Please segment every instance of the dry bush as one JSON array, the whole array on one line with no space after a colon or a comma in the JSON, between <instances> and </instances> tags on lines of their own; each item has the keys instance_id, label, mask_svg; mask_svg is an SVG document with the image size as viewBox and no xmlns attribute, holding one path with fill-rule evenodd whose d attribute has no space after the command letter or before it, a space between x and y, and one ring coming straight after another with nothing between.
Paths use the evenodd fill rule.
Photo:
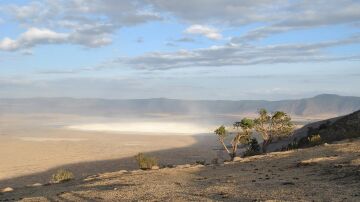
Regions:
<instances>
[{"instance_id":1,"label":"dry bush","mask_svg":"<svg viewBox=\"0 0 360 202\"><path fill-rule=\"evenodd\" d=\"M315 135L308 137L309 143L311 146L314 146L322 144L322 139L320 135L318 134L316 135Z\"/></svg>"},{"instance_id":2,"label":"dry bush","mask_svg":"<svg viewBox=\"0 0 360 202\"><path fill-rule=\"evenodd\" d=\"M147 156L142 153L138 153L135 157L135 159L137 162L140 169L145 170L150 169L154 166L158 166L158 162L156 158Z\"/></svg>"},{"instance_id":3,"label":"dry bush","mask_svg":"<svg viewBox=\"0 0 360 202\"><path fill-rule=\"evenodd\" d=\"M64 169L61 169L56 172L56 173L52 175L51 181L56 183L68 181L74 179L74 175L73 173L69 171Z\"/></svg>"}]
</instances>

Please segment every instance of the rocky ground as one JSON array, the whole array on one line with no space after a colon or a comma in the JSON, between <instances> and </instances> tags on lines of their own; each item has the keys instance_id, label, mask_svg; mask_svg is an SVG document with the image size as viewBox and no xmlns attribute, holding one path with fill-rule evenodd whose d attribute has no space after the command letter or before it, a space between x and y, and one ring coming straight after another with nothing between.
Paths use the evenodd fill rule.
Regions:
<instances>
[{"instance_id":1,"label":"rocky ground","mask_svg":"<svg viewBox=\"0 0 360 202\"><path fill-rule=\"evenodd\" d=\"M246 158L239 161L216 165L182 165L175 168L164 168L159 170L143 171L121 171L90 176L80 179L76 179L65 183L42 185L37 184L31 187L14 188L14 190L0 194L0 201L120 201L133 201L137 200L148 201L259 201L273 200L280 201L360 201L360 139L355 139L310 148L283 152L278 152Z\"/></svg>"}]
</instances>

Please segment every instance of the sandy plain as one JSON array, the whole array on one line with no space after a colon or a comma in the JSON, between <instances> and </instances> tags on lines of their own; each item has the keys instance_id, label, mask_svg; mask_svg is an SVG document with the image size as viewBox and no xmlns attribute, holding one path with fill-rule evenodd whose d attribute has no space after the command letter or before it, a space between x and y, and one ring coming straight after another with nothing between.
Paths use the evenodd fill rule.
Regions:
<instances>
[{"instance_id":1,"label":"sandy plain","mask_svg":"<svg viewBox=\"0 0 360 202\"><path fill-rule=\"evenodd\" d=\"M195 135L203 129L191 122L188 127L183 121L177 125L173 122L164 126L162 132L141 131L150 128L151 122L144 126L143 122L137 122L140 132L137 132L133 129L128 132L124 131L80 130L68 128L74 125L83 126L89 123L105 123L115 118L83 117L68 115L51 115L47 114L31 115L21 115L1 115L0 120L0 188L7 186L20 186L37 182L42 183L48 182L52 174L59 168L65 168L71 170L78 177L123 169L136 169L137 165L133 158L138 152L148 153L156 157L163 164L178 164L192 162L216 157L217 153L214 149L217 145L215 136L208 134ZM179 133L173 133L174 127L180 127ZM156 128L160 126L160 122L157 122ZM186 131L180 131L183 126ZM136 129L137 125L133 124Z\"/></svg>"}]
</instances>

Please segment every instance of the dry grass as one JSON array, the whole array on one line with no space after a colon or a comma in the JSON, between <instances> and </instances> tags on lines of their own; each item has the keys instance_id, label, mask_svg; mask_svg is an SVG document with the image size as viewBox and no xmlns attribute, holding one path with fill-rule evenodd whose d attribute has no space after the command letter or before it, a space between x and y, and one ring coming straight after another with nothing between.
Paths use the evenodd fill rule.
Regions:
<instances>
[{"instance_id":1,"label":"dry grass","mask_svg":"<svg viewBox=\"0 0 360 202\"><path fill-rule=\"evenodd\" d=\"M69 181L73 179L74 179L74 174L70 171L63 169L59 169L56 173L52 175L51 180L53 182L57 183Z\"/></svg>"}]
</instances>

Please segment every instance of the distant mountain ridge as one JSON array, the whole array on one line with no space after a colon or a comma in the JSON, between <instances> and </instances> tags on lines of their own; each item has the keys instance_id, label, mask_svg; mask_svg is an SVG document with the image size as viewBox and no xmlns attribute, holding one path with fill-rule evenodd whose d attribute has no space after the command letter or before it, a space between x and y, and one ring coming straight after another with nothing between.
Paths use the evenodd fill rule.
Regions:
<instances>
[{"instance_id":1,"label":"distant mountain ridge","mask_svg":"<svg viewBox=\"0 0 360 202\"><path fill-rule=\"evenodd\" d=\"M314 97L294 100L269 101L261 100L242 100L238 101L216 100L182 100L161 98L145 99L114 100L108 99L87 99L65 98L32 98L10 99L0 99L0 113L57 113L86 115L111 116L155 114L192 115L207 115L232 114L247 114L256 112L259 108L265 108L271 111L281 110L296 116L329 115L334 116L344 115L360 109L360 97L344 96L329 94L323 94Z\"/></svg>"}]
</instances>

